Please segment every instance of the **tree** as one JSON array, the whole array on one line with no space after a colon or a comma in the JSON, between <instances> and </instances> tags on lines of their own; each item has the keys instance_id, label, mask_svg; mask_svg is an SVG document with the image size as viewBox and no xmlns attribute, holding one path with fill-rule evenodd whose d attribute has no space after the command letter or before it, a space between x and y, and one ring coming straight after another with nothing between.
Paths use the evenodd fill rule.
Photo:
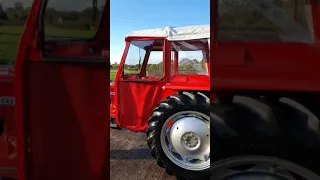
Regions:
<instances>
[{"instance_id":1,"label":"tree","mask_svg":"<svg viewBox=\"0 0 320 180\"><path fill-rule=\"evenodd\" d=\"M16 20L16 16L15 11L12 7L7 7L5 10L6 14L8 18L8 20Z\"/></svg>"},{"instance_id":2,"label":"tree","mask_svg":"<svg viewBox=\"0 0 320 180\"><path fill-rule=\"evenodd\" d=\"M118 64L117 62L116 62L112 64L112 68L117 69L119 65Z\"/></svg>"},{"instance_id":3,"label":"tree","mask_svg":"<svg viewBox=\"0 0 320 180\"><path fill-rule=\"evenodd\" d=\"M92 20L92 24L95 28L95 24L97 20L97 13L98 9L97 4L97 0L93 0L92 9L93 9Z\"/></svg>"},{"instance_id":4,"label":"tree","mask_svg":"<svg viewBox=\"0 0 320 180\"><path fill-rule=\"evenodd\" d=\"M18 1L19 2L15 2L14 5L14 7L13 11L14 9L14 14L15 20L25 20L26 16L24 12L24 7L23 3Z\"/></svg>"},{"instance_id":5,"label":"tree","mask_svg":"<svg viewBox=\"0 0 320 180\"><path fill-rule=\"evenodd\" d=\"M0 10L0 20L8 20L8 18L7 14L3 11Z\"/></svg>"},{"instance_id":6,"label":"tree","mask_svg":"<svg viewBox=\"0 0 320 180\"><path fill-rule=\"evenodd\" d=\"M3 9L3 7L1 3L0 4L0 20L8 20L8 16L7 15Z\"/></svg>"},{"instance_id":7,"label":"tree","mask_svg":"<svg viewBox=\"0 0 320 180\"><path fill-rule=\"evenodd\" d=\"M19 2L15 2L14 5L14 9L17 11L23 11L24 10L24 6L23 3L18 1Z\"/></svg>"},{"instance_id":8,"label":"tree","mask_svg":"<svg viewBox=\"0 0 320 180\"><path fill-rule=\"evenodd\" d=\"M150 70L148 71L157 70L157 65L155 64L150 64L150 67L147 69Z\"/></svg>"}]
</instances>

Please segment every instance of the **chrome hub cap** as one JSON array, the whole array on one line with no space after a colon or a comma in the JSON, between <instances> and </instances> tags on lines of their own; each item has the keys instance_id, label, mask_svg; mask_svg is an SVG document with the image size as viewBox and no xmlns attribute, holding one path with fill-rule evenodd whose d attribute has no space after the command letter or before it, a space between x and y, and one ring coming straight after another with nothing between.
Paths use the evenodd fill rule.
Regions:
<instances>
[{"instance_id":1,"label":"chrome hub cap","mask_svg":"<svg viewBox=\"0 0 320 180\"><path fill-rule=\"evenodd\" d=\"M200 138L196 135L195 134L190 132L191 133L186 133L182 136L182 140L183 144L184 145L186 149L193 150L197 149L200 145Z\"/></svg>"},{"instance_id":2,"label":"chrome hub cap","mask_svg":"<svg viewBox=\"0 0 320 180\"><path fill-rule=\"evenodd\" d=\"M175 114L168 118L165 123L161 131L161 146L169 159L174 163L180 167L189 170L197 171L207 169L210 167L210 117L202 113L194 111L184 111Z\"/></svg>"}]
</instances>

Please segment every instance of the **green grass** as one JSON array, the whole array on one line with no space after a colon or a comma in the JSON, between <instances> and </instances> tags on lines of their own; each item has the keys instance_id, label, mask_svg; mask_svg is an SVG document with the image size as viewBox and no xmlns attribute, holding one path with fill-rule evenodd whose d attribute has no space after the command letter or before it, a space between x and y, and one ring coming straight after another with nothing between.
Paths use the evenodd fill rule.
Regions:
<instances>
[{"instance_id":1,"label":"green grass","mask_svg":"<svg viewBox=\"0 0 320 180\"><path fill-rule=\"evenodd\" d=\"M110 72L110 82L114 81L116 75L117 69L111 69Z\"/></svg>"},{"instance_id":2,"label":"green grass","mask_svg":"<svg viewBox=\"0 0 320 180\"><path fill-rule=\"evenodd\" d=\"M95 30L87 30L89 31L74 29L62 29L55 27L49 26L51 27L47 27L45 32L47 39L56 39L53 37L59 37L59 38L63 37L70 38L93 38L96 32Z\"/></svg>"},{"instance_id":3,"label":"green grass","mask_svg":"<svg viewBox=\"0 0 320 180\"><path fill-rule=\"evenodd\" d=\"M24 26L1 26L0 29L0 64L13 64L14 60L15 60L16 52L17 51L20 38L24 30ZM73 29L61 29L54 27L51 26L46 28L46 35L47 39L52 39L64 37L69 38L91 38L94 36L95 32L94 30L90 31L79 30Z\"/></svg>"},{"instance_id":4,"label":"green grass","mask_svg":"<svg viewBox=\"0 0 320 180\"><path fill-rule=\"evenodd\" d=\"M0 33L8 33L17 34L21 34L23 31L24 30L24 26L1 26L0 31Z\"/></svg>"},{"instance_id":5,"label":"green grass","mask_svg":"<svg viewBox=\"0 0 320 180\"><path fill-rule=\"evenodd\" d=\"M24 30L24 26L0 26L0 64L13 64L14 62L20 38ZM46 29L46 36L50 39L54 39L57 37L77 38L81 37L82 38L91 38L95 35L95 31L87 31L71 29L61 29L54 27L50 27ZM111 70L110 75L110 81L113 81L117 70Z\"/></svg>"},{"instance_id":6,"label":"green grass","mask_svg":"<svg viewBox=\"0 0 320 180\"><path fill-rule=\"evenodd\" d=\"M23 27L11 26L1 26L0 31L0 64L5 64L9 62L12 64L15 58L16 53L21 34L23 30Z\"/></svg>"},{"instance_id":7,"label":"green grass","mask_svg":"<svg viewBox=\"0 0 320 180\"><path fill-rule=\"evenodd\" d=\"M110 72L110 82L114 81L117 71L117 69L111 69ZM125 69L125 73L128 74L137 74L137 71ZM148 75L148 72L147 73Z\"/></svg>"}]
</instances>

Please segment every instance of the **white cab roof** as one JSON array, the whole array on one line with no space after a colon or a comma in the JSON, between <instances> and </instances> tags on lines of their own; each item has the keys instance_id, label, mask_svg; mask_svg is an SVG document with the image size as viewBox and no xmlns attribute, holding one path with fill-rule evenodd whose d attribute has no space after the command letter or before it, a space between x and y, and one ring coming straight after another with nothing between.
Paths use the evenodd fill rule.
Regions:
<instances>
[{"instance_id":1,"label":"white cab roof","mask_svg":"<svg viewBox=\"0 0 320 180\"><path fill-rule=\"evenodd\" d=\"M127 37L134 37L132 36L139 37L165 37L169 40L174 41L186 40L197 39L209 39L210 37L210 25L198 25L196 26L177 27L173 27L167 26L168 27L154 29L144 30L134 31L128 34Z\"/></svg>"}]
</instances>

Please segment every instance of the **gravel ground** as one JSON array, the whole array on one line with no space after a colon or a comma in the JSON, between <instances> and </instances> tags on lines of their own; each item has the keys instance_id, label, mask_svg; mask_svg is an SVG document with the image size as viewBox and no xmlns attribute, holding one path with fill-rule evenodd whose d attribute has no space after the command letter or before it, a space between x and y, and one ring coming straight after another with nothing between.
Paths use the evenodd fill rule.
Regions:
<instances>
[{"instance_id":1,"label":"gravel ground","mask_svg":"<svg viewBox=\"0 0 320 180\"><path fill-rule=\"evenodd\" d=\"M110 129L110 179L113 180L173 180L177 179L174 176L170 176L165 173L164 169L157 166L155 160L151 157L149 148L146 143L146 135L143 133L134 133L127 130L120 130Z\"/></svg>"}]
</instances>

